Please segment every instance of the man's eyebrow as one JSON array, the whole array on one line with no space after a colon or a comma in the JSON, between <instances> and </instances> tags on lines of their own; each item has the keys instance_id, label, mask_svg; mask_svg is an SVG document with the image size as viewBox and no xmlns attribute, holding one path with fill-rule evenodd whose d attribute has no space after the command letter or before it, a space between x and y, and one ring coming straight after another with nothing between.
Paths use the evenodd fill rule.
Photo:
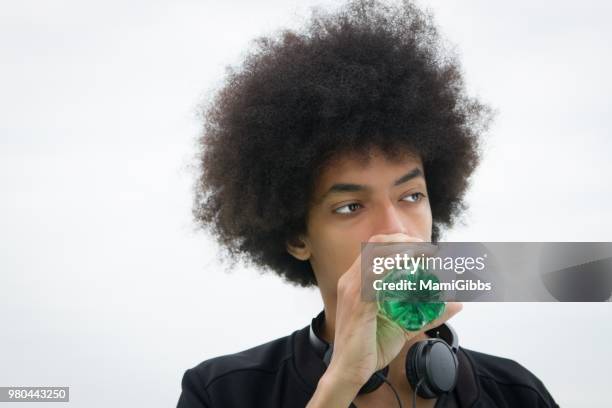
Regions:
<instances>
[{"instance_id":1,"label":"man's eyebrow","mask_svg":"<svg viewBox=\"0 0 612 408\"><path fill-rule=\"evenodd\" d=\"M424 178L422 172L419 167L415 167L415 168L398 179L394 182L394 186L397 186L415 178L420 177Z\"/></svg>"},{"instance_id":2,"label":"man's eyebrow","mask_svg":"<svg viewBox=\"0 0 612 408\"><path fill-rule=\"evenodd\" d=\"M322 195L318 202L324 201L329 195L334 193L367 191L371 189L368 185L364 185L348 183L336 183L329 188L326 193ZM393 186L397 186L417 177L423 177L423 172L417 167L416 167L398 179L393 183Z\"/></svg>"}]
</instances>

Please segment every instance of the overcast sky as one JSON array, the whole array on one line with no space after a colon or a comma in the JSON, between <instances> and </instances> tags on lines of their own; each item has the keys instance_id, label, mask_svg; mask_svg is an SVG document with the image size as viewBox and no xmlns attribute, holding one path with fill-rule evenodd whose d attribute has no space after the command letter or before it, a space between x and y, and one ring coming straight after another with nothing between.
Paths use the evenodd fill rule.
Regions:
<instances>
[{"instance_id":1,"label":"overcast sky","mask_svg":"<svg viewBox=\"0 0 612 408\"><path fill-rule=\"evenodd\" d=\"M318 292L288 286L274 277L243 268L225 274L217 259L219 251L214 242L195 230L191 218L192 161L199 129L197 107L219 83L226 65L238 62L254 36L299 23L312 5L333 5L339 2L284 1L3 1L0 19L0 300L0 385L70 386L71 407L175 406L184 370L208 358L245 349L305 327L322 306ZM461 55L469 89L499 112L486 142L485 159L473 180L465 223L446 233L446 241L612 241L612 160L610 96L612 92L611 2L602 1L421 1L432 10L442 31ZM452 320L464 347L515 359L539 376L562 407L600 406L606 399L612 351L608 344L612 331L612 304L479 304L469 304Z\"/></svg>"}]
</instances>

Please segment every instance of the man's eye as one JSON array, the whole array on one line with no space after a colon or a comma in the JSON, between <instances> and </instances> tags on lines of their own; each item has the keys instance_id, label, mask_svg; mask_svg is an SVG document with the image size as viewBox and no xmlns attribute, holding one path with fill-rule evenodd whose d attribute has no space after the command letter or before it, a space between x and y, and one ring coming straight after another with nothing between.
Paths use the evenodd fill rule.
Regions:
<instances>
[{"instance_id":1,"label":"man's eye","mask_svg":"<svg viewBox=\"0 0 612 408\"><path fill-rule=\"evenodd\" d=\"M411 202L416 202L420 201L423 196L425 195L420 192L417 192L406 196L401 200L403 200Z\"/></svg>"},{"instance_id":2,"label":"man's eye","mask_svg":"<svg viewBox=\"0 0 612 408\"><path fill-rule=\"evenodd\" d=\"M334 213L343 214L350 214L354 212L357 208L355 207L361 205L357 203L350 203L348 204L337 208L333 211Z\"/></svg>"}]
</instances>

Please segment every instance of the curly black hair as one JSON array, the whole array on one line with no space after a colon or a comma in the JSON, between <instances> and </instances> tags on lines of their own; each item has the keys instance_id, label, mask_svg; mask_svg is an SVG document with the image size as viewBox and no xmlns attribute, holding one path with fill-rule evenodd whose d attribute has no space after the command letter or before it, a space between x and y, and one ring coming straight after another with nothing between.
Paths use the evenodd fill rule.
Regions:
<instances>
[{"instance_id":1,"label":"curly black hair","mask_svg":"<svg viewBox=\"0 0 612 408\"><path fill-rule=\"evenodd\" d=\"M255 40L252 48L238 67L229 67L222 86L203 110L203 133L198 140L198 171L193 212L197 225L212 232L233 260L240 259L272 271L301 286L317 285L309 262L297 260L286 251L286 242L306 232L307 218L315 183L320 172L339 155L347 153L365 154L376 146L391 159L406 151L419 154L424 166L433 220L431 241L438 242L442 226L450 227L466 206L463 199L471 175L481 159L480 141L489 121L490 108L466 94L463 77L456 55L445 47L431 16L408 1L398 5L376 0L350 1L334 12L314 10L307 24L300 30L287 29Z\"/></svg>"}]
</instances>

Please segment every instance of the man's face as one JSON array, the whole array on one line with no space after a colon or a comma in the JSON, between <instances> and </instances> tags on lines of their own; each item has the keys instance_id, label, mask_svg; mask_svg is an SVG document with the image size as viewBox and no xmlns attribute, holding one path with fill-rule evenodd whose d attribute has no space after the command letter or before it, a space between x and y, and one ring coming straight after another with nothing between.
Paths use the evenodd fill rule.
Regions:
<instances>
[{"instance_id":1,"label":"man's face","mask_svg":"<svg viewBox=\"0 0 612 408\"><path fill-rule=\"evenodd\" d=\"M318 282L318 286L323 290L335 292L336 283L341 275L348 270L359 254L362 242L367 242L370 237L377 234L401 233L427 241L431 241L432 227L432 218L423 166L420 157L406 156L398 161L389 161L380 151L374 150L368 162L353 156L344 156L328 165L317 181L307 223L307 234L304 239L311 264Z\"/></svg>"}]
</instances>

